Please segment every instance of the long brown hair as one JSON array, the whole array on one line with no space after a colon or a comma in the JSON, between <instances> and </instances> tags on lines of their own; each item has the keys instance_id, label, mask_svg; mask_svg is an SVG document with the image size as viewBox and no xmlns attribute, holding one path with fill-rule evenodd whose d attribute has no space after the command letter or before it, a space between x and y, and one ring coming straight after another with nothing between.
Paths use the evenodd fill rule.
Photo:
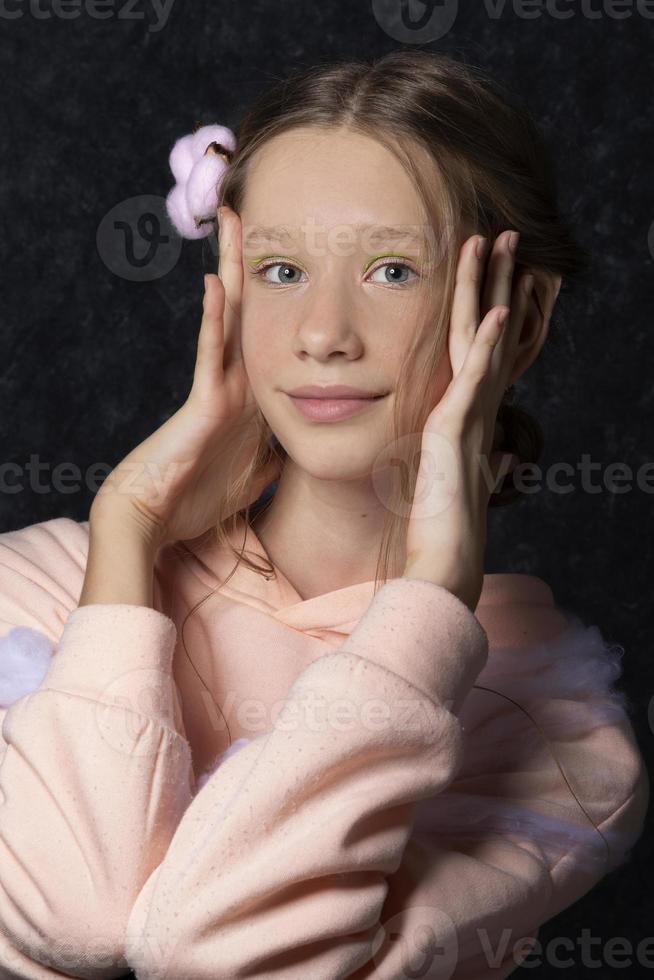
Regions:
<instances>
[{"instance_id":1,"label":"long brown hair","mask_svg":"<svg viewBox=\"0 0 654 980\"><path fill-rule=\"evenodd\" d=\"M427 278L422 283L425 318L402 362L394 403L394 440L401 438L407 463L400 499L389 505L377 562L375 590L398 570L405 525L406 501L412 499L418 470L407 461L415 459L426 418L433 406L415 400L415 394L429 391L437 367L445 350L459 248L470 234L479 233L491 240L509 227L521 233L516 259L516 275L526 268L543 270L562 277L564 295L567 284L585 278L589 264L587 252L578 244L559 209L553 170L544 140L526 107L481 70L434 52L401 49L368 63L363 61L333 62L296 70L263 92L239 123L235 150L218 147L230 164L221 184L220 201L238 213L242 208L250 167L255 154L276 136L301 127L317 127L326 131L342 129L374 138L396 156L411 178L431 225L425 265L441 270L442 293L437 297ZM254 506L235 512L232 507L276 452L282 464L286 455L260 411L254 419L261 435L251 462L226 495L215 531L220 546L235 554L236 562L226 583L242 562L259 575L274 576L274 565L249 558L243 547L235 549L228 538L242 515L248 526ZM515 453L521 462L537 462L543 450L543 432L535 419L514 403L515 386L508 388L497 416L499 438L493 448ZM490 506L502 506L519 496L509 472L499 490L491 495ZM539 723L519 704L512 702L528 715L550 745ZM187 618L214 593L209 593L188 613ZM501 692L474 685L505 698Z\"/></svg>"}]
</instances>

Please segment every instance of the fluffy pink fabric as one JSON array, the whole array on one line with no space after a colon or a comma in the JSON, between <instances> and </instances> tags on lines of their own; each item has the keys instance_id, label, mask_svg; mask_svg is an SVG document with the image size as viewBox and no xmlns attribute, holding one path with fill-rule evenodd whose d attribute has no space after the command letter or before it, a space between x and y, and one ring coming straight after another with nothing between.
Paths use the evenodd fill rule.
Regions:
<instances>
[{"instance_id":1,"label":"fluffy pink fabric","mask_svg":"<svg viewBox=\"0 0 654 980\"><path fill-rule=\"evenodd\" d=\"M37 689L44 678L54 650L54 645L43 633L28 627L15 627L5 636L0 638L0 708L6 708L25 695Z\"/></svg>"}]
</instances>

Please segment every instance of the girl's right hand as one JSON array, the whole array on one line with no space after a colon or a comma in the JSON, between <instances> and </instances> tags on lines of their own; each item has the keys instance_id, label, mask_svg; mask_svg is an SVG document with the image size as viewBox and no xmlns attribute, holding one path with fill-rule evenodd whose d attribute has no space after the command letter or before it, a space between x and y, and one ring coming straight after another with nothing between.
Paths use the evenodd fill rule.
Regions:
<instances>
[{"instance_id":1,"label":"girl's right hand","mask_svg":"<svg viewBox=\"0 0 654 980\"><path fill-rule=\"evenodd\" d=\"M186 402L164 424L126 456L103 482L92 504L90 518L94 522L131 522L155 548L171 541L195 538L217 523L218 507L229 483L241 473L254 454L258 438L254 422L257 408L244 367L240 339L240 323L243 280L241 223L238 215L224 205L220 210L220 274L206 274L203 309L192 388ZM267 485L278 477L281 468L275 456L253 487L229 509L233 514L258 498Z\"/></svg>"},{"instance_id":2,"label":"girl's right hand","mask_svg":"<svg viewBox=\"0 0 654 980\"><path fill-rule=\"evenodd\" d=\"M425 421L416 486L421 488L413 502L407 528L405 575L429 578L451 590L474 612L483 587L488 504L504 454L491 454L494 431L502 395L512 377L517 349L535 277L527 271L515 275L515 251L519 234L508 229L495 240L487 265L481 235L472 235L460 249L448 342L453 379ZM488 480L483 461L494 475L492 481Z\"/></svg>"}]
</instances>

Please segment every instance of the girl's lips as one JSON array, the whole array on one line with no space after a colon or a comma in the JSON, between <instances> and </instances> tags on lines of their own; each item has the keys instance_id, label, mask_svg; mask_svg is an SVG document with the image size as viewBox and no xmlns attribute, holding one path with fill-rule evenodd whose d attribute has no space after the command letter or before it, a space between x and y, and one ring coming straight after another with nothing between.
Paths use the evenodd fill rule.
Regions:
<instances>
[{"instance_id":1,"label":"girl's lips","mask_svg":"<svg viewBox=\"0 0 654 980\"><path fill-rule=\"evenodd\" d=\"M382 400L387 396L383 395L372 398L300 398L292 396L288 396L305 418L317 421L336 421L347 418Z\"/></svg>"}]
</instances>

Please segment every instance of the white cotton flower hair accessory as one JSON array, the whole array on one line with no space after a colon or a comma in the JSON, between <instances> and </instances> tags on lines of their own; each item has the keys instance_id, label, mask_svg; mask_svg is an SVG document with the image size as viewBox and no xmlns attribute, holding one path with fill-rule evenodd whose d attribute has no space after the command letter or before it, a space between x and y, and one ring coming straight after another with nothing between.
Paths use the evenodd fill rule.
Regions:
<instances>
[{"instance_id":1,"label":"white cotton flower hair accessory","mask_svg":"<svg viewBox=\"0 0 654 980\"><path fill-rule=\"evenodd\" d=\"M6 636L0 638L0 708L6 708L21 698L37 689L43 681L54 652L54 644L42 633L29 627L14 627Z\"/></svg>"},{"instance_id":2,"label":"white cotton flower hair accessory","mask_svg":"<svg viewBox=\"0 0 654 980\"><path fill-rule=\"evenodd\" d=\"M198 127L194 132L181 137L175 142L169 157L169 164L176 182L166 198L166 209L171 222L182 237L196 239L207 237L213 230L218 204L220 186L230 164L236 145L236 136L228 127L213 124Z\"/></svg>"}]
</instances>

